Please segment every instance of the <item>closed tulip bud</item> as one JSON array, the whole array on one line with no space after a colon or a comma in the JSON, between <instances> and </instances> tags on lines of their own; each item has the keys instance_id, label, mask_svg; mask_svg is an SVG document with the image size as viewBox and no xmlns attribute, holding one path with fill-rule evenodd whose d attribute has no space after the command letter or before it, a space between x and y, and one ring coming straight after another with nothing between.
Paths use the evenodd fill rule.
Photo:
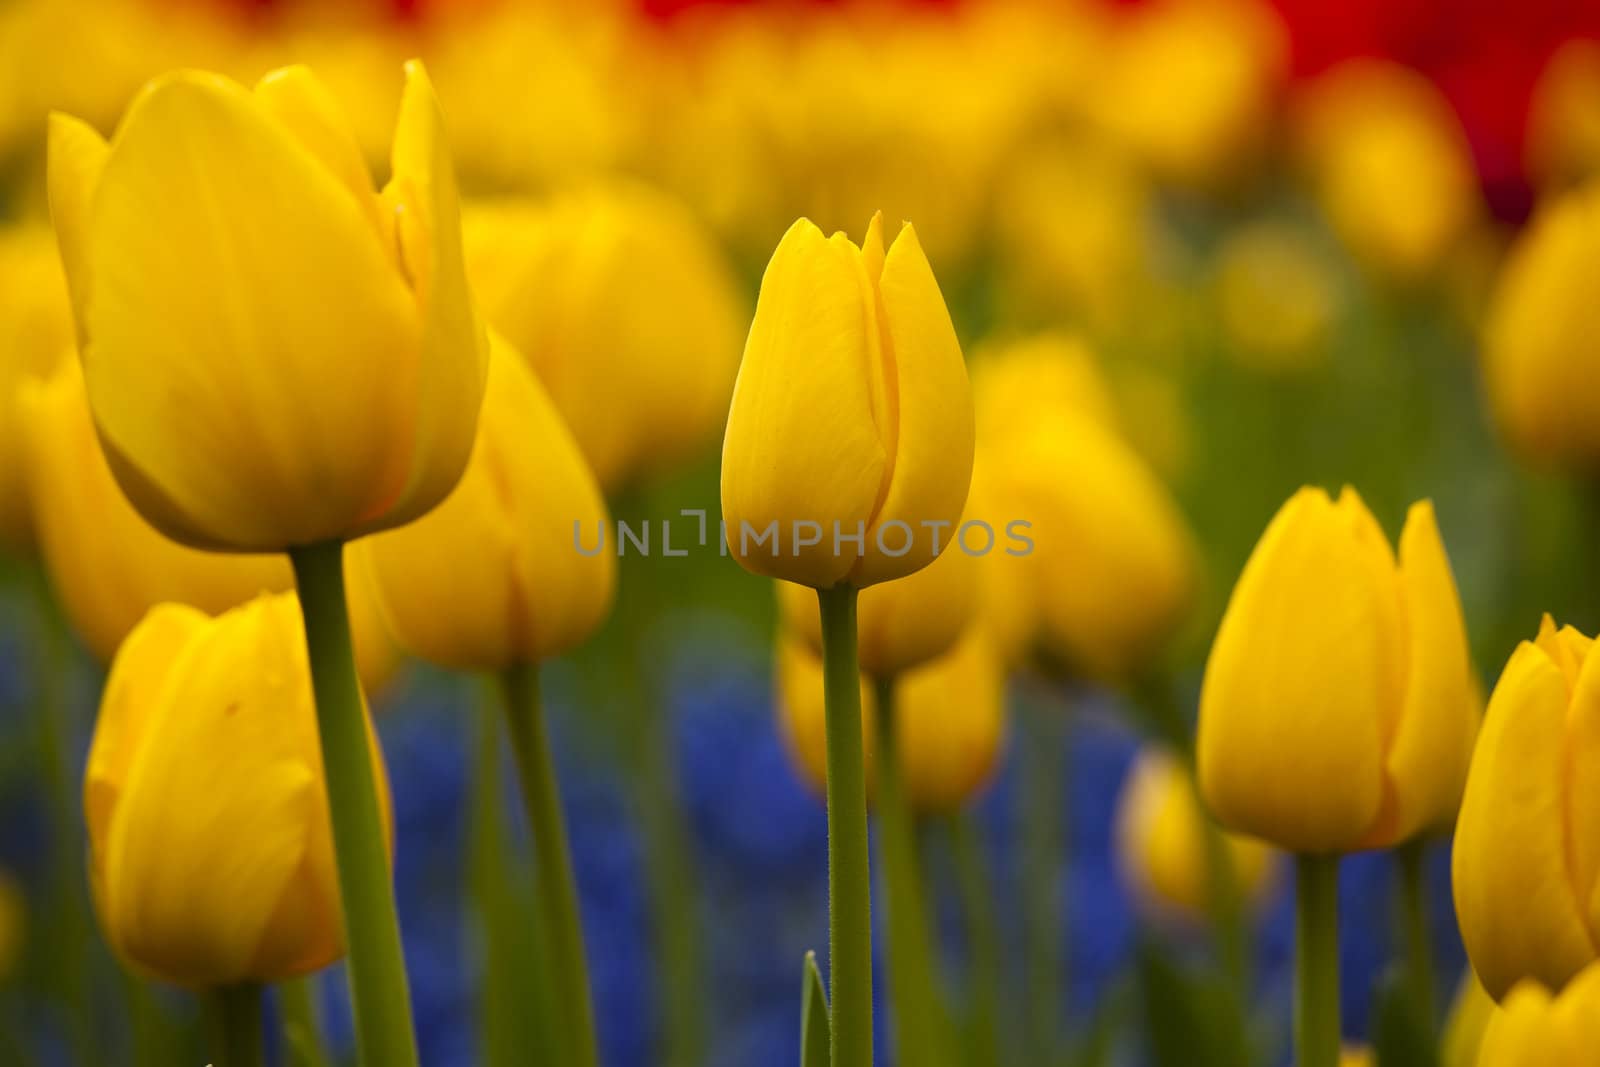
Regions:
<instances>
[{"instance_id":1,"label":"closed tulip bud","mask_svg":"<svg viewBox=\"0 0 1600 1067\"><path fill-rule=\"evenodd\" d=\"M1218 314L1230 354L1242 365L1267 373L1292 373L1322 364L1329 352L1328 340L1338 309L1338 282L1331 262L1304 231L1286 224L1268 221L1242 227L1226 240L1219 252L1215 272L1215 292Z\"/></svg>"},{"instance_id":2,"label":"closed tulip bud","mask_svg":"<svg viewBox=\"0 0 1600 1067\"><path fill-rule=\"evenodd\" d=\"M895 718L899 756L909 805L919 812L949 811L964 804L988 783L999 760L1005 733L1003 668L986 634L976 625L944 656L903 673L895 683ZM803 778L819 792L826 790L826 740L822 661L802 642L787 634L780 641L777 666L777 701L781 732ZM874 780L876 703L873 691L863 679L861 696L868 793Z\"/></svg>"},{"instance_id":3,"label":"closed tulip bud","mask_svg":"<svg viewBox=\"0 0 1600 1067\"><path fill-rule=\"evenodd\" d=\"M72 352L72 316L54 238L46 225L21 225L0 230L0 457L7 457L0 464L0 550L30 547L35 537L21 463L12 459L21 453L20 428L10 409L20 387L32 378L46 375Z\"/></svg>"},{"instance_id":4,"label":"closed tulip bud","mask_svg":"<svg viewBox=\"0 0 1600 1067\"><path fill-rule=\"evenodd\" d=\"M1519 982L1488 1020L1476 1064L1480 1067L1586 1067L1594 1062L1596 1049L1600 1049L1600 965L1590 965L1555 996L1534 981Z\"/></svg>"},{"instance_id":5,"label":"closed tulip bud","mask_svg":"<svg viewBox=\"0 0 1600 1067\"><path fill-rule=\"evenodd\" d=\"M863 674L876 679L888 679L948 652L972 621L978 605L980 559L952 543L932 564L906 578L869 587L859 595L857 609L858 663ZM820 611L814 590L788 582L777 583L783 626L820 658L823 651ZM958 526L944 531L944 544L954 540Z\"/></svg>"},{"instance_id":6,"label":"closed tulip bud","mask_svg":"<svg viewBox=\"0 0 1600 1067\"><path fill-rule=\"evenodd\" d=\"M1456 814L1479 721L1479 702L1471 672L1459 597L1430 502L1412 505L1400 538L1398 562L1382 530L1354 490L1347 487L1336 502L1318 487L1297 492L1271 521L1237 582L1210 652L1202 690L1198 731L1199 777L1207 804L1222 824L1300 854L1324 854L1391 846L1450 824Z\"/></svg>"},{"instance_id":7,"label":"closed tulip bud","mask_svg":"<svg viewBox=\"0 0 1600 1067\"><path fill-rule=\"evenodd\" d=\"M454 669L500 671L517 664L540 662L577 646L597 628L610 609L615 583L615 553L587 549L596 528L608 524L604 501L575 441L523 359L497 335L492 335L489 379L473 457L455 490L436 510L411 525L370 538L361 544L385 614L401 646L425 660Z\"/></svg>"},{"instance_id":8,"label":"closed tulip bud","mask_svg":"<svg viewBox=\"0 0 1600 1067\"><path fill-rule=\"evenodd\" d=\"M164 74L138 94L109 145L84 123L57 114L50 125L50 199L75 310L89 400L110 466L135 507L162 532L189 545L236 551L273 551L355 536L404 523L431 509L454 485L469 455L482 394L486 345L462 267L456 188L431 87L420 65L411 64L400 110L388 186L377 194L353 137L324 90L304 67L269 73L252 92L219 76L196 72Z\"/></svg>"},{"instance_id":9,"label":"closed tulip bud","mask_svg":"<svg viewBox=\"0 0 1600 1067\"><path fill-rule=\"evenodd\" d=\"M468 270L486 319L526 358L574 435L604 490L614 492L697 454L714 440L726 417L748 307L731 271L708 233L678 201L645 186L616 182L542 203L523 201L492 202L467 210L464 227Z\"/></svg>"},{"instance_id":10,"label":"closed tulip bud","mask_svg":"<svg viewBox=\"0 0 1600 1067\"><path fill-rule=\"evenodd\" d=\"M1600 355L1589 342L1600 328L1600 305L1591 299L1584 281L1600 268L1600 181L1548 201L1515 243L1504 266L1487 316L1483 350L1485 384L1498 426L1510 443L1529 458L1553 465L1566 465L1590 473L1600 471L1600 395L1590 386L1600 369Z\"/></svg>"},{"instance_id":11,"label":"closed tulip bud","mask_svg":"<svg viewBox=\"0 0 1600 1067\"><path fill-rule=\"evenodd\" d=\"M1600 42L1576 36L1562 44L1546 63L1541 72L1529 106L1524 154L1528 172L1544 186L1557 188L1573 184L1600 172Z\"/></svg>"},{"instance_id":12,"label":"closed tulip bud","mask_svg":"<svg viewBox=\"0 0 1600 1067\"><path fill-rule=\"evenodd\" d=\"M17 971L22 958L27 936L27 915L26 900L21 886L8 874L0 871L0 987L4 986Z\"/></svg>"},{"instance_id":13,"label":"closed tulip bud","mask_svg":"<svg viewBox=\"0 0 1600 1067\"><path fill-rule=\"evenodd\" d=\"M1124 783L1118 803L1116 819L1117 852L1124 875L1148 910L1160 914L1170 913L1190 921L1203 921L1209 912L1211 878L1205 819L1193 781L1182 765L1167 752L1148 748L1137 759ZM1227 854L1240 895L1251 906L1260 906L1275 884L1276 865L1274 853L1263 843L1244 837L1225 835Z\"/></svg>"},{"instance_id":14,"label":"closed tulip bud","mask_svg":"<svg viewBox=\"0 0 1600 1067\"><path fill-rule=\"evenodd\" d=\"M319 737L298 601L292 594L265 596L213 619L183 605L160 605L134 630L114 661L104 692L86 772L84 799L89 834L91 884L101 925L118 956L139 972L193 988L275 981L323 968L343 954L343 930ZM386 835L389 831L388 791L374 738L371 745Z\"/></svg>"},{"instance_id":15,"label":"closed tulip bud","mask_svg":"<svg viewBox=\"0 0 1600 1067\"><path fill-rule=\"evenodd\" d=\"M64 359L49 380L25 383L18 398L18 414L26 445L22 453L42 556L54 590L77 633L95 656L108 663L128 633L158 604L174 601L214 615L266 593L293 589L291 567L283 556L224 555L190 548L165 537L136 512L115 481L97 438L77 359ZM349 600L357 665L369 693L381 688L396 667L392 643L374 612L370 591L352 582Z\"/></svg>"},{"instance_id":16,"label":"closed tulip bud","mask_svg":"<svg viewBox=\"0 0 1600 1067\"><path fill-rule=\"evenodd\" d=\"M909 222L885 251L881 216L875 216L859 249L841 232L828 239L808 220L800 219L787 231L767 267L733 395L723 451L721 499L730 551L748 571L819 588L845 583L861 587L906 576L933 562L934 523L955 524L966 500L973 459L973 405L959 343L935 278Z\"/></svg>"},{"instance_id":17,"label":"closed tulip bud","mask_svg":"<svg viewBox=\"0 0 1600 1067\"><path fill-rule=\"evenodd\" d=\"M1595 945L1600 942L1600 809L1595 800L1600 783L1600 660L1591 640L1569 626L1560 628L1546 615L1536 640L1518 645L1493 691L1466 785L1454 844L1453 879L1458 920L1468 954L1488 993L1499 1001L1521 978L1531 978L1557 991L1596 957Z\"/></svg>"}]
</instances>

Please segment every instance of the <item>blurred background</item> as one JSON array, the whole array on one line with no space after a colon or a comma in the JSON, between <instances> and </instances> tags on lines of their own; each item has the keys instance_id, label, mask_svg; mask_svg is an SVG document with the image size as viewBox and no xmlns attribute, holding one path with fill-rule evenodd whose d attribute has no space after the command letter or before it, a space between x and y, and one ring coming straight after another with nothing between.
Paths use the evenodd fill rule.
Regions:
<instances>
[{"instance_id":1,"label":"blurred background","mask_svg":"<svg viewBox=\"0 0 1600 1067\"><path fill-rule=\"evenodd\" d=\"M1590 633L1600 621L1600 492L1582 469L1528 462L1500 441L1480 372L1479 339L1506 254L1539 206L1600 169L1600 5L1578 0L1275 0L796 2L393 0L8 0L0 15L0 401L71 334L43 193L45 117L52 108L80 114L109 134L143 80L172 66L206 66L247 81L282 63L306 62L340 96L381 181L405 58L426 60L447 114L487 316L530 351L623 520L717 511L720 424L763 263L797 215L859 238L873 210L915 221L974 369L1027 345L1069 346L1103 393L1106 422L1173 493L1198 548L1200 578L1179 630L1147 663L1191 716L1207 647L1238 571L1271 515L1300 484L1356 485L1392 536L1413 499L1434 499L1485 684L1546 610ZM623 558L617 608L601 637L547 674L607 1067L668 1064L668 1016L698 1018L687 1063L732 1067L796 1064L800 957L826 947L826 815L786 747L774 709L774 589L710 549L679 559ZM103 668L80 643L41 579L9 408L0 409L0 525L6 529L0 612L0 1061L41 1064L201 1063L191 1002L179 991L129 989L97 936L83 881L79 782ZM537 1026L503 985L468 904L492 809L519 865L530 864L509 766L497 783L480 772L486 698L472 683L411 665L374 701L396 802L398 893L424 1063L475 1064L484 1027ZM1185 1063L1151 1035L1164 987L1147 954L1204 969L1205 936L1153 920L1116 854L1116 803L1144 731L1125 686L1052 681L1023 698L1060 706L1062 863L1049 878L1066 960L1058 1010L1080 1063ZM1007 1031L1021 1030L1026 988L1015 744L975 803L1000 924ZM1389 859L1373 855L1345 865L1345 1030L1370 1038L1374 989L1397 943ZM1293 909L1281 887L1254 907L1254 992L1264 1045L1285 1063ZM925 857L954 999L966 954L955 863L935 836ZM1463 969L1448 890L1448 847L1427 854L1441 989ZM352 1052L342 979L316 982L336 1055Z\"/></svg>"}]
</instances>

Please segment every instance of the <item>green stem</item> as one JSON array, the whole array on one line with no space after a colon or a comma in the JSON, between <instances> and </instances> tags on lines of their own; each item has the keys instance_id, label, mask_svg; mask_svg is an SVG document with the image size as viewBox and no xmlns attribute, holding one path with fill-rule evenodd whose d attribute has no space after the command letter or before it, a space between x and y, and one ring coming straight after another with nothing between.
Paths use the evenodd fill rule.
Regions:
<instances>
[{"instance_id":1,"label":"green stem","mask_svg":"<svg viewBox=\"0 0 1600 1067\"><path fill-rule=\"evenodd\" d=\"M1060 880L1067 859L1064 823L1064 738L1061 720L1065 710L1024 700L1019 724L1026 734L1019 760L1021 821L1024 961L1028 992L1026 1008L1031 1061L1046 1064L1057 1063L1060 1038L1058 1023L1063 1011L1064 970Z\"/></svg>"},{"instance_id":2,"label":"green stem","mask_svg":"<svg viewBox=\"0 0 1600 1067\"><path fill-rule=\"evenodd\" d=\"M217 1067L264 1067L261 987L254 982L212 989L206 993L208 1014L212 1031L212 1063Z\"/></svg>"},{"instance_id":3,"label":"green stem","mask_svg":"<svg viewBox=\"0 0 1600 1067\"><path fill-rule=\"evenodd\" d=\"M1420 1020L1426 1025L1430 1034L1434 1032L1436 999L1434 965L1424 878L1425 843L1419 839L1404 844L1397 852L1404 931L1408 956L1408 971Z\"/></svg>"},{"instance_id":4,"label":"green stem","mask_svg":"<svg viewBox=\"0 0 1600 1067\"><path fill-rule=\"evenodd\" d=\"M881 678L876 684L876 785L874 801L877 821L879 855L886 888L887 958L897 1062L935 1067L942 1061L946 1046L941 1007L935 985L935 969L913 818L899 761L894 680Z\"/></svg>"},{"instance_id":5,"label":"green stem","mask_svg":"<svg viewBox=\"0 0 1600 1067\"><path fill-rule=\"evenodd\" d=\"M329 1067L330 1061L322 1036L319 1010L316 1002L315 975L309 975L279 983L277 989L280 1023L287 1062L293 1067Z\"/></svg>"},{"instance_id":6,"label":"green stem","mask_svg":"<svg viewBox=\"0 0 1600 1067\"><path fill-rule=\"evenodd\" d=\"M1300 856L1296 860L1296 975L1295 1034L1297 1067L1337 1067L1340 1058L1341 1038L1338 914L1338 856Z\"/></svg>"},{"instance_id":7,"label":"green stem","mask_svg":"<svg viewBox=\"0 0 1600 1067\"><path fill-rule=\"evenodd\" d=\"M170 1025L161 1006L146 981L130 972L124 972L122 980L124 999L128 1009L133 1041L133 1063L138 1067L167 1067L172 1061Z\"/></svg>"},{"instance_id":8,"label":"green stem","mask_svg":"<svg viewBox=\"0 0 1600 1067\"><path fill-rule=\"evenodd\" d=\"M569 1051L561 1067L598 1067L598 1053L579 906L552 753L548 745L536 665L521 665L508 669L501 677L508 725L535 850L535 901L542 927L540 934L550 965L546 973L554 1015L550 1029L562 1032Z\"/></svg>"},{"instance_id":9,"label":"green stem","mask_svg":"<svg viewBox=\"0 0 1600 1067\"><path fill-rule=\"evenodd\" d=\"M830 1001L832 1028L831 1067L870 1067L873 1061L870 878L856 613L857 591L849 585L818 591L824 652L828 832L829 838Z\"/></svg>"},{"instance_id":10,"label":"green stem","mask_svg":"<svg viewBox=\"0 0 1600 1067\"><path fill-rule=\"evenodd\" d=\"M969 811L963 809L950 814L945 824L957 873L959 891L966 922L966 935L971 966L968 987L970 1003L970 1048L967 1062L974 1067L991 1067L1002 1062L999 1023L999 1000L1001 976L1001 957L991 876L973 818Z\"/></svg>"},{"instance_id":11,"label":"green stem","mask_svg":"<svg viewBox=\"0 0 1600 1067\"><path fill-rule=\"evenodd\" d=\"M354 666L343 574L343 545L331 542L290 551L302 606L324 766L348 950L347 964L360 1063L373 1067L415 1067L417 1060L408 987L389 863L388 844L379 802L367 719Z\"/></svg>"}]
</instances>

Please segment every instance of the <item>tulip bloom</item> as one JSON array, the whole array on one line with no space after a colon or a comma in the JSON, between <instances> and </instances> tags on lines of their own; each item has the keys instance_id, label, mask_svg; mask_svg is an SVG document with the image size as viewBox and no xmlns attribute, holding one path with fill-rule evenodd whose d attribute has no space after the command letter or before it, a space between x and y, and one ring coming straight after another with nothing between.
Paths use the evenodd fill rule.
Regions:
<instances>
[{"instance_id":1,"label":"tulip bloom","mask_svg":"<svg viewBox=\"0 0 1600 1067\"><path fill-rule=\"evenodd\" d=\"M130 636L112 665L97 721L84 787L93 892L101 924L115 953L137 971L194 988L279 980L323 968L344 953L344 938L319 740L298 601L288 594L264 597L213 619L191 608L168 604L155 609ZM369 727L368 746L380 787L385 837L391 832L381 758Z\"/></svg>"},{"instance_id":2,"label":"tulip bloom","mask_svg":"<svg viewBox=\"0 0 1600 1067\"><path fill-rule=\"evenodd\" d=\"M1223 825L1299 853L1323 854L1390 846L1451 823L1460 800L1479 716L1459 598L1430 503L1413 504L1400 538L1398 563L1382 531L1354 490L1346 488L1336 503L1321 489L1304 488L1289 500L1269 524L1235 587L1206 665L1198 728L1199 777L1207 804Z\"/></svg>"},{"instance_id":3,"label":"tulip bloom","mask_svg":"<svg viewBox=\"0 0 1600 1067\"><path fill-rule=\"evenodd\" d=\"M881 216L875 216L859 249L841 233L828 238L808 220L800 219L787 231L767 267L733 395L723 451L722 508L730 551L748 571L823 589L845 584L859 588L908 575L933 562L934 523L948 531L963 510L972 470L973 424L971 397L959 343L934 275L909 222L885 251ZM771 527L777 538L758 545L753 538ZM811 540L809 522L822 532Z\"/></svg>"},{"instance_id":4,"label":"tulip bloom","mask_svg":"<svg viewBox=\"0 0 1600 1067\"><path fill-rule=\"evenodd\" d=\"M110 467L135 507L163 533L188 545L236 551L271 551L354 537L411 521L447 496L468 459L483 389L486 342L467 287L460 246L457 195L432 88L420 65L411 64L400 110L388 186L376 193L354 139L325 91L304 67L273 72L250 91L217 75L181 71L156 79L137 96L109 145L78 119L54 115L50 135L50 199L75 311L89 400Z\"/></svg>"},{"instance_id":5,"label":"tulip bloom","mask_svg":"<svg viewBox=\"0 0 1600 1067\"><path fill-rule=\"evenodd\" d=\"M1125 879L1133 886L1140 901L1153 913L1177 915L1191 921L1201 921L1210 913L1210 879L1205 820L1192 780L1179 762L1167 753L1152 749L1142 752L1124 782L1117 807L1116 826L1117 853ZM1225 834L1227 852L1241 899L1252 905L1261 905L1275 884L1276 856L1264 843L1246 837Z\"/></svg>"},{"instance_id":6,"label":"tulip bloom","mask_svg":"<svg viewBox=\"0 0 1600 1067\"><path fill-rule=\"evenodd\" d=\"M1534 981L1523 981L1515 987L1488 1020L1476 1062L1479 1067L1583 1067L1594 1062L1596 1048L1600 1048L1600 965L1589 965L1555 996Z\"/></svg>"},{"instance_id":7,"label":"tulip bloom","mask_svg":"<svg viewBox=\"0 0 1600 1067\"><path fill-rule=\"evenodd\" d=\"M488 386L472 459L455 490L437 509L411 525L370 538L360 545L378 590L381 607L401 645L423 659L457 670L504 670L514 665L538 663L576 647L594 631L609 612L615 585L615 553L580 554L573 528L589 531L608 522L605 503L571 433L520 355L494 334Z\"/></svg>"},{"instance_id":8,"label":"tulip bloom","mask_svg":"<svg viewBox=\"0 0 1600 1067\"><path fill-rule=\"evenodd\" d=\"M1592 640L1569 626L1560 628L1546 615L1536 640L1518 645L1491 695L1482 735L1473 754L1454 844L1453 868L1455 900L1464 944L1486 990L1499 1001L1524 977L1558 990L1595 958L1600 926L1600 813L1596 800L1600 779L1600 657Z\"/></svg>"}]
</instances>

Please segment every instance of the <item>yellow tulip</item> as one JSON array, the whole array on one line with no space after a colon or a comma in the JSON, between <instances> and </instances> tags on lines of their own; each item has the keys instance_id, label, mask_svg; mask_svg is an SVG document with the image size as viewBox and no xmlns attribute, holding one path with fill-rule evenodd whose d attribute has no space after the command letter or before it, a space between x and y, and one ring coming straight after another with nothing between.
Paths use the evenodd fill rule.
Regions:
<instances>
[{"instance_id":1,"label":"yellow tulip","mask_svg":"<svg viewBox=\"0 0 1600 1067\"><path fill-rule=\"evenodd\" d=\"M1340 1050L1339 1067L1376 1067L1377 1061L1373 1050L1370 1046L1353 1044L1346 1044Z\"/></svg>"},{"instance_id":2,"label":"yellow tulip","mask_svg":"<svg viewBox=\"0 0 1600 1067\"><path fill-rule=\"evenodd\" d=\"M389 184L377 194L353 137L313 75L297 66L267 75L252 92L217 75L185 71L156 78L134 101L109 145L81 121L57 114L50 125L50 199L75 310L90 403L111 468L135 507L162 532L189 545L239 551L272 551L361 535L407 522L431 509L454 485L469 455L482 393L487 348L462 267L456 190L432 89L420 65L411 64L399 114Z\"/></svg>"},{"instance_id":3,"label":"yellow tulip","mask_svg":"<svg viewBox=\"0 0 1600 1067\"><path fill-rule=\"evenodd\" d=\"M721 497L730 551L748 571L824 589L843 583L861 587L906 576L933 562L933 541L960 517L970 483L973 453L973 406L959 343L935 277L908 222L885 251L880 215L873 218L861 248L840 232L829 238L804 218L786 233L767 267L733 395L723 451ZM765 545L755 539L771 530Z\"/></svg>"},{"instance_id":4,"label":"yellow tulip","mask_svg":"<svg viewBox=\"0 0 1600 1067\"><path fill-rule=\"evenodd\" d=\"M43 376L72 353L72 315L55 242L47 225L21 225L0 230L0 458L0 530L0 549L21 549L31 546L35 538L21 463L13 459L21 453L20 429L10 410L20 387L32 378Z\"/></svg>"},{"instance_id":5,"label":"yellow tulip","mask_svg":"<svg viewBox=\"0 0 1600 1067\"><path fill-rule=\"evenodd\" d=\"M291 593L263 597L213 619L187 606L156 607L132 633L111 667L91 747L84 788L92 890L106 938L122 960L139 972L193 988L278 980L326 967L343 953L343 933L320 746L298 601ZM369 735L386 834L390 833L387 790L379 750Z\"/></svg>"},{"instance_id":6,"label":"yellow tulip","mask_svg":"<svg viewBox=\"0 0 1600 1067\"><path fill-rule=\"evenodd\" d=\"M1301 147L1325 212L1336 230L1359 257L1399 281L1416 281L1439 267L1483 213L1476 173L1465 134L1447 100L1426 78L1404 67L1359 59L1345 64L1324 75L1309 91L1297 124Z\"/></svg>"},{"instance_id":7,"label":"yellow tulip","mask_svg":"<svg viewBox=\"0 0 1600 1067\"><path fill-rule=\"evenodd\" d=\"M615 182L543 203L523 201L490 202L467 210L464 226L468 270L486 319L527 359L574 435L604 489L609 493L685 459L710 445L726 418L747 308L731 271L707 233L679 202L642 185Z\"/></svg>"},{"instance_id":8,"label":"yellow tulip","mask_svg":"<svg viewBox=\"0 0 1600 1067\"><path fill-rule=\"evenodd\" d=\"M1514 988L1488 1021L1477 1061L1478 1067L1585 1067L1593 1063L1600 1044L1600 965L1591 965L1581 972L1564 990L1554 996L1535 981L1523 981Z\"/></svg>"},{"instance_id":9,"label":"yellow tulip","mask_svg":"<svg viewBox=\"0 0 1600 1067\"><path fill-rule=\"evenodd\" d=\"M23 955L27 934L27 918L26 899L21 886L7 873L0 871L0 987L4 985L17 971Z\"/></svg>"},{"instance_id":10,"label":"yellow tulip","mask_svg":"<svg viewBox=\"0 0 1600 1067\"><path fill-rule=\"evenodd\" d=\"M1545 203L1514 245L1502 273L1487 317L1483 350L1485 384L1499 428L1512 444L1530 458L1552 464L1562 463L1588 471L1600 469L1600 395L1591 385L1600 368L1600 356L1590 343L1600 326L1600 307L1589 295L1586 281L1600 266L1600 184L1600 180Z\"/></svg>"},{"instance_id":11,"label":"yellow tulip","mask_svg":"<svg viewBox=\"0 0 1600 1067\"><path fill-rule=\"evenodd\" d=\"M938 812L958 808L985 786L996 768L1005 738L1003 669L983 628L974 626L945 656L903 673L895 683L895 720L898 746L908 803L919 812ZM802 642L788 635L780 639L777 666L777 702L782 736L803 778L820 793L826 789L826 743L822 661ZM874 785L875 695L863 678L861 700L868 792Z\"/></svg>"},{"instance_id":12,"label":"yellow tulip","mask_svg":"<svg viewBox=\"0 0 1600 1067\"><path fill-rule=\"evenodd\" d=\"M1294 372L1308 369L1327 359L1327 342L1337 313L1338 285L1333 266L1300 228L1269 220L1239 228L1226 239L1219 252L1214 274L1217 309L1230 354L1243 366L1266 372Z\"/></svg>"},{"instance_id":13,"label":"yellow tulip","mask_svg":"<svg viewBox=\"0 0 1600 1067\"><path fill-rule=\"evenodd\" d=\"M116 483L96 435L77 359L64 359L49 380L25 383L17 402L26 447L22 453L42 555L52 586L75 630L95 656L108 663L125 637L154 606L166 602L182 603L214 615L266 592L281 592L294 587L289 562L281 556L224 555L190 548L166 538L135 511ZM349 601L357 665L369 693L382 687L397 665L391 641L374 613L370 591L353 581Z\"/></svg>"},{"instance_id":14,"label":"yellow tulip","mask_svg":"<svg viewBox=\"0 0 1600 1067\"><path fill-rule=\"evenodd\" d=\"M1524 154L1528 171L1546 188L1558 188L1570 185L1600 172L1600 42L1576 37L1566 42L1551 56L1541 72L1530 103Z\"/></svg>"},{"instance_id":15,"label":"yellow tulip","mask_svg":"<svg viewBox=\"0 0 1600 1067\"><path fill-rule=\"evenodd\" d=\"M857 604L858 663L863 674L876 679L889 679L943 654L955 644L977 613L981 560L953 543L931 565L901 580L882 583L862 591ZM777 583L783 626L820 658L823 653L821 618L815 591L787 581ZM945 541L952 540L960 524L946 532Z\"/></svg>"},{"instance_id":16,"label":"yellow tulip","mask_svg":"<svg viewBox=\"0 0 1600 1067\"><path fill-rule=\"evenodd\" d=\"M977 436L985 444L999 440L1031 421L1055 420L1082 414L1112 429L1119 425L1118 403L1099 365L1096 354L1079 335L1062 331L1046 331L1001 342L988 342L979 346L973 357L973 387Z\"/></svg>"},{"instance_id":17,"label":"yellow tulip","mask_svg":"<svg viewBox=\"0 0 1600 1067\"><path fill-rule=\"evenodd\" d=\"M1482 735L1473 754L1454 844L1453 879L1458 918L1468 955L1489 994L1501 1000L1518 980L1530 977L1557 991L1595 957L1600 931L1600 749L1600 654L1593 654L1593 642L1570 626L1560 628L1546 615L1536 640L1518 645L1491 695Z\"/></svg>"},{"instance_id":18,"label":"yellow tulip","mask_svg":"<svg viewBox=\"0 0 1600 1067\"><path fill-rule=\"evenodd\" d=\"M521 356L496 334L492 334L488 387L473 456L457 488L436 510L414 523L360 543L383 610L400 645L424 659L453 669L498 670L551 658L583 642L606 617L615 587L616 556L609 542L593 552L596 527L608 524L606 506L574 439Z\"/></svg>"},{"instance_id":19,"label":"yellow tulip","mask_svg":"<svg viewBox=\"0 0 1600 1067\"><path fill-rule=\"evenodd\" d=\"M1441 1038L1440 1049L1442 1067L1476 1067L1485 1029L1496 1008L1495 1003L1486 992L1472 967L1468 966L1460 979Z\"/></svg>"},{"instance_id":20,"label":"yellow tulip","mask_svg":"<svg viewBox=\"0 0 1600 1067\"><path fill-rule=\"evenodd\" d=\"M1147 909L1159 914L1170 913L1191 921L1203 921L1209 913L1210 884L1205 819L1189 772L1169 753L1154 748L1142 752L1125 779L1116 810L1116 850L1125 877ZM1226 848L1240 896L1251 906L1260 906L1275 885L1276 857L1267 845L1246 837L1225 834Z\"/></svg>"},{"instance_id":21,"label":"yellow tulip","mask_svg":"<svg viewBox=\"0 0 1600 1067\"><path fill-rule=\"evenodd\" d=\"M1412 505L1400 538L1398 562L1382 530L1353 489L1346 488L1335 503L1324 490L1308 487L1295 494L1271 521L1238 580L1211 650L1202 689L1198 733L1198 770L1206 802L1222 824L1300 854L1323 854L1390 846L1448 825L1457 813L1480 714L1457 589L1429 501Z\"/></svg>"}]
</instances>

